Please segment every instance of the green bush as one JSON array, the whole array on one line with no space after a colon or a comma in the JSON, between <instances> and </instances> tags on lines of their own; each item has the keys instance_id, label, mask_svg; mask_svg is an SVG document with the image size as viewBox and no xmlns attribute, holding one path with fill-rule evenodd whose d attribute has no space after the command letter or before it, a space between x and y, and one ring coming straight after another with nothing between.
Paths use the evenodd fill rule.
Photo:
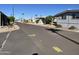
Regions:
<instances>
[{"instance_id":1,"label":"green bush","mask_svg":"<svg viewBox=\"0 0 79 59\"><path fill-rule=\"evenodd\" d=\"M57 28L61 28L63 26L59 24L56 25Z\"/></svg>"},{"instance_id":2,"label":"green bush","mask_svg":"<svg viewBox=\"0 0 79 59\"><path fill-rule=\"evenodd\" d=\"M24 20L24 23L28 23L28 20Z\"/></svg>"},{"instance_id":3,"label":"green bush","mask_svg":"<svg viewBox=\"0 0 79 59\"><path fill-rule=\"evenodd\" d=\"M61 25L56 23L58 22L55 22L52 24L58 28L61 28L63 26Z\"/></svg>"},{"instance_id":4,"label":"green bush","mask_svg":"<svg viewBox=\"0 0 79 59\"><path fill-rule=\"evenodd\" d=\"M78 28L74 27L76 26L72 26L67 29L69 29L73 30Z\"/></svg>"},{"instance_id":5,"label":"green bush","mask_svg":"<svg viewBox=\"0 0 79 59\"><path fill-rule=\"evenodd\" d=\"M56 26L57 26L57 22L53 22L53 25Z\"/></svg>"},{"instance_id":6,"label":"green bush","mask_svg":"<svg viewBox=\"0 0 79 59\"><path fill-rule=\"evenodd\" d=\"M48 24L50 24L52 21L53 16L47 16L45 19L45 23Z\"/></svg>"},{"instance_id":7,"label":"green bush","mask_svg":"<svg viewBox=\"0 0 79 59\"><path fill-rule=\"evenodd\" d=\"M9 17L7 18L9 18L9 22L14 22L15 21L15 17L11 16Z\"/></svg>"},{"instance_id":8,"label":"green bush","mask_svg":"<svg viewBox=\"0 0 79 59\"><path fill-rule=\"evenodd\" d=\"M40 20L36 20L36 23L40 22L38 21Z\"/></svg>"}]
</instances>

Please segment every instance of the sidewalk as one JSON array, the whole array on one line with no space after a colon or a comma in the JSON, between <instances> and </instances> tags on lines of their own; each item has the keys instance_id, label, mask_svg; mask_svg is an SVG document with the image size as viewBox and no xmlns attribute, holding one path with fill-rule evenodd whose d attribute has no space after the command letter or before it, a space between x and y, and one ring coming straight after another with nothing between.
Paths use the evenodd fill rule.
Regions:
<instances>
[{"instance_id":1,"label":"sidewalk","mask_svg":"<svg viewBox=\"0 0 79 59\"><path fill-rule=\"evenodd\" d=\"M75 42L78 44L79 44L79 33L75 32L62 31L58 31L57 33L58 33L66 38Z\"/></svg>"},{"instance_id":2,"label":"sidewalk","mask_svg":"<svg viewBox=\"0 0 79 59\"><path fill-rule=\"evenodd\" d=\"M66 28L55 28L53 29L57 29L65 31L76 32L78 33L79 31L79 29L70 30Z\"/></svg>"}]
</instances>

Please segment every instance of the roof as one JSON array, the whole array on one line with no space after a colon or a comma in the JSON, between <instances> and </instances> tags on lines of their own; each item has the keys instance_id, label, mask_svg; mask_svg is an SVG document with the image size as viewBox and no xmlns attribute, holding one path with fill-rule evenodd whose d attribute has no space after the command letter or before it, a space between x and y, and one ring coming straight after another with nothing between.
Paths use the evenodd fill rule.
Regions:
<instances>
[{"instance_id":1,"label":"roof","mask_svg":"<svg viewBox=\"0 0 79 59\"><path fill-rule=\"evenodd\" d=\"M7 15L2 12L1 10L0 13L6 16L7 18Z\"/></svg>"},{"instance_id":2,"label":"roof","mask_svg":"<svg viewBox=\"0 0 79 59\"><path fill-rule=\"evenodd\" d=\"M66 10L64 11L59 13L53 16L56 17L66 13L79 13L79 10Z\"/></svg>"},{"instance_id":3,"label":"roof","mask_svg":"<svg viewBox=\"0 0 79 59\"><path fill-rule=\"evenodd\" d=\"M1 10L0 13L4 14Z\"/></svg>"}]
</instances>

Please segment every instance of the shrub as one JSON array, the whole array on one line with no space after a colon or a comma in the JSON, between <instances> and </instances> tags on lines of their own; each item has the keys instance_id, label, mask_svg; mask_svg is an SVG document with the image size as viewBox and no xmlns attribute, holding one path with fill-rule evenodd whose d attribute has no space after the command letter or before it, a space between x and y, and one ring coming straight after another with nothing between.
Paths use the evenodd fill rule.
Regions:
<instances>
[{"instance_id":1,"label":"shrub","mask_svg":"<svg viewBox=\"0 0 79 59\"><path fill-rule=\"evenodd\" d=\"M72 26L67 29L69 29L73 30L78 28L74 27L76 26Z\"/></svg>"},{"instance_id":2,"label":"shrub","mask_svg":"<svg viewBox=\"0 0 79 59\"><path fill-rule=\"evenodd\" d=\"M61 28L63 26L59 24L56 25L57 28Z\"/></svg>"},{"instance_id":3,"label":"shrub","mask_svg":"<svg viewBox=\"0 0 79 59\"><path fill-rule=\"evenodd\" d=\"M61 28L63 26L61 25L56 23L58 22L53 22L53 25L57 27L57 28Z\"/></svg>"},{"instance_id":4,"label":"shrub","mask_svg":"<svg viewBox=\"0 0 79 59\"><path fill-rule=\"evenodd\" d=\"M38 21L40 20L36 20L36 23L40 22Z\"/></svg>"},{"instance_id":5,"label":"shrub","mask_svg":"<svg viewBox=\"0 0 79 59\"><path fill-rule=\"evenodd\" d=\"M24 20L24 23L28 23L28 20Z\"/></svg>"},{"instance_id":6,"label":"shrub","mask_svg":"<svg viewBox=\"0 0 79 59\"><path fill-rule=\"evenodd\" d=\"M10 22L14 22L15 21L15 17L11 16L9 17L8 17Z\"/></svg>"},{"instance_id":7,"label":"shrub","mask_svg":"<svg viewBox=\"0 0 79 59\"><path fill-rule=\"evenodd\" d=\"M54 22L54 24L52 24L58 28L61 28L63 26L59 24L56 23L58 22Z\"/></svg>"},{"instance_id":8,"label":"shrub","mask_svg":"<svg viewBox=\"0 0 79 59\"><path fill-rule=\"evenodd\" d=\"M57 26L57 22L53 22L53 25L56 26Z\"/></svg>"}]
</instances>

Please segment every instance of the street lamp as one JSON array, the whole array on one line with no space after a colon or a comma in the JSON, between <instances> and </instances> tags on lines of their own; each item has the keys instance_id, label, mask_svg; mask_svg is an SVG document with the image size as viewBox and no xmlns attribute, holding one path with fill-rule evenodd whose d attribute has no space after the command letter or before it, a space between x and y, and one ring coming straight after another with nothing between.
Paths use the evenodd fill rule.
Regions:
<instances>
[{"instance_id":1,"label":"street lamp","mask_svg":"<svg viewBox=\"0 0 79 59\"><path fill-rule=\"evenodd\" d=\"M14 13L14 7L12 5L12 11L13 23L15 22Z\"/></svg>"},{"instance_id":2,"label":"street lamp","mask_svg":"<svg viewBox=\"0 0 79 59\"><path fill-rule=\"evenodd\" d=\"M36 14L35 16L37 17L39 15Z\"/></svg>"},{"instance_id":3,"label":"street lamp","mask_svg":"<svg viewBox=\"0 0 79 59\"><path fill-rule=\"evenodd\" d=\"M24 16L23 18L24 14L23 12L22 14L22 19L21 19L23 22Z\"/></svg>"}]
</instances>

